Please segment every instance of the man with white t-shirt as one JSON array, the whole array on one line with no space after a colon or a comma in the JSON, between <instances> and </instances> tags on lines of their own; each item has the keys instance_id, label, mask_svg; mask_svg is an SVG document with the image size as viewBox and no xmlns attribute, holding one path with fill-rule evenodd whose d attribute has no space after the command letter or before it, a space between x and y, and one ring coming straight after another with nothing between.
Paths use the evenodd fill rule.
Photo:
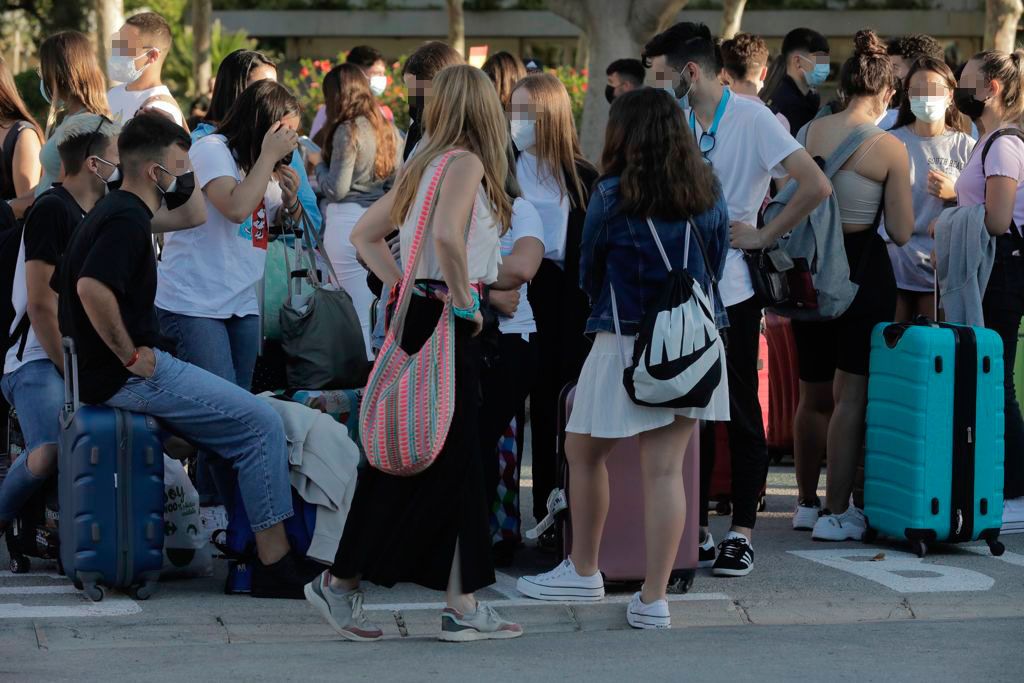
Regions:
<instances>
[{"instance_id":1,"label":"man with white t-shirt","mask_svg":"<svg viewBox=\"0 0 1024 683\"><path fill-rule=\"evenodd\" d=\"M763 104L734 95L719 82L723 61L709 29L703 24L683 22L654 37L644 48L643 59L657 85L673 92L679 98L698 148L722 184L731 223L731 246L719 290L729 318L727 357L731 420L728 427L732 463L734 516L732 527L715 558L712 536L703 529L700 559L714 566L715 576L744 576L753 568L752 533L756 515L757 500L767 478L768 456L757 389L757 354L762 310L754 292L742 249L765 249L806 217L831 191L831 185L816 163ZM788 176L800 185L793 199L774 220L757 230L758 214L772 178Z\"/></svg>"},{"instance_id":2,"label":"man with white t-shirt","mask_svg":"<svg viewBox=\"0 0 1024 683\"><path fill-rule=\"evenodd\" d=\"M128 121L141 109L152 109L168 115L180 126L185 127L185 118L169 90L161 81L162 69L172 45L172 36L170 26L164 18L154 12L145 12L131 16L113 37L107 72L111 80L123 83L108 91L108 101L113 121L120 125Z\"/></svg>"}]
</instances>

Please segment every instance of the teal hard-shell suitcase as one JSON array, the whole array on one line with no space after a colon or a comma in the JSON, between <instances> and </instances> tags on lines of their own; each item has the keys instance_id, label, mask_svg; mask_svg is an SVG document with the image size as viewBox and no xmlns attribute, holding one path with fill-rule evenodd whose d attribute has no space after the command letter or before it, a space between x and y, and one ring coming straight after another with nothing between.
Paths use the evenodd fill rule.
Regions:
<instances>
[{"instance_id":1,"label":"teal hard-shell suitcase","mask_svg":"<svg viewBox=\"0 0 1024 683\"><path fill-rule=\"evenodd\" d=\"M878 534L909 540L919 556L924 557L931 542L959 543L985 539L994 555L1001 555L1004 547L997 541L1002 519L1004 463L1003 354L1001 338L993 331L982 328L938 323L920 319L910 323L880 324L873 330L868 392L864 501L869 530L864 539L869 542Z\"/></svg>"}]
</instances>

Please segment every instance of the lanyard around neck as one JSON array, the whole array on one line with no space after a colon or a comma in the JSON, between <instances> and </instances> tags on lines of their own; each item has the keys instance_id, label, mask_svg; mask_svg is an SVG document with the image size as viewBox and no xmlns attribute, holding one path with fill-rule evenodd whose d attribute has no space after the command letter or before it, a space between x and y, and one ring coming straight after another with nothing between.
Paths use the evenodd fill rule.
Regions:
<instances>
[{"instance_id":1,"label":"lanyard around neck","mask_svg":"<svg viewBox=\"0 0 1024 683\"><path fill-rule=\"evenodd\" d=\"M705 133L715 138L717 133L720 123L725 111L731 95L730 88L724 88L722 97L716 109L712 123L710 127ZM691 107L689 122L691 129L696 136L696 122L694 109Z\"/></svg>"}]
</instances>

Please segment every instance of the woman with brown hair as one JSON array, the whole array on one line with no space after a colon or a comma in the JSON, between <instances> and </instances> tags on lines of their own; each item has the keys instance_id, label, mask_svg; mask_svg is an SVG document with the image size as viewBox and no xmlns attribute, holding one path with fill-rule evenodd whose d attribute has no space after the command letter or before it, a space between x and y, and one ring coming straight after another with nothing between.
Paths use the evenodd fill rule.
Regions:
<instances>
[{"instance_id":1,"label":"woman with brown hair","mask_svg":"<svg viewBox=\"0 0 1024 683\"><path fill-rule=\"evenodd\" d=\"M402 319L401 347L407 354L417 354L438 327L447 300L454 315L454 408L443 448L429 467L416 475L400 477L369 468L362 471L335 564L304 589L308 600L344 639L358 641L379 640L383 632L366 619L359 584L364 579L389 588L404 580L446 593L446 607L441 614L440 640L456 642L518 637L522 628L499 617L494 610L477 602L473 593L495 582L490 552L488 521L478 434L480 347L477 337L483 323L479 308L480 290L498 279L499 239L511 223L512 199L506 192L508 129L493 85L480 70L464 65L447 67L437 75L426 97L423 137L418 150L399 174L396 186L370 207L353 231L352 243L389 292L403 277L385 238L399 224L402 262L408 264L420 227L430 231L421 242L411 299ZM425 210L433 212L429 223L420 223ZM435 406L417 406L418 410L431 411Z\"/></svg>"},{"instance_id":2,"label":"woman with brown hair","mask_svg":"<svg viewBox=\"0 0 1024 683\"><path fill-rule=\"evenodd\" d=\"M521 80L513 89L508 108L512 138L518 153L516 173L523 195L537 210L543 223L545 258L529 286L529 298L536 320L540 361L537 381L530 394L534 488L534 517L541 520L547 514L546 501L555 484L555 448L557 440L558 401L564 385L577 380L591 346L583 334L590 311L586 296L579 286L580 242L591 188L597 177L596 169L582 157L568 94L564 86L553 74L532 74ZM553 546L554 535L550 530L541 539L541 544Z\"/></svg>"},{"instance_id":3,"label":"woman with brown hair","mask_svg":"<svg viewBox=\"0 0 1024 683\"><path fill-rule=\"evenodd\" d=\"M518 82L527 76L525 67L520 59L510 53L504 51L493 54L483 65L482 69L490 78L494 84L503 107L507 109L509 104L512 92Z\"/></svg>"},{"instance_id":4,"label":"woman with brown hair","mask_svg":"<svg viewBox=\"0 0 1024 683\"><path fill-rule=\"evenodd\" d=\"M401 159L404 143L395 127L385 119L362 70L354 64L347 63L336 66L323 79L323 89L328 107L328 120L323 137L323 161L316 166L316 179L325 198L325 222L324 245L341 285L351 297L361 324L368 357L372 358L370 347L370 310L374 297L366 282L366 271L358 261L358 255L351 241L353 228L368 208L385 194L386 188L392 183Z\"/></svg>"},{"instance_id":5,"label":"woman with brown hair","mask_svg":"<svg viewBox=\"0 0 1024 683\"><path fill-rule=\"evenodd\" d=\"M856 33L854 51L840 70L840 88L848 104L842 112L813 120L800 132L808 153L817 158L827 159L851 136L861 136L864 140L832 179L834 195L837 199L851 281L858 284L857 294L848 309L835 320L810 322L794 320L792 325L798 353L800 396L795 422L795 464L800 497L794 520L794 529L812 528L812 539L826 541L861 540L867 525L859 501L851 501L857 470L863 456L871 334L876 323L892 321L896 310L896 283L885 243L876 231L879 216L884 210L886 231L896 245L906 244L914 228L908 152L901 141L874 124L886 111L898 83L885 43L869 30ZM821 460L827 454L827 499L825 508L818 512L817 488ZM824 444L820 437L826 424L828 432Z\"/></svg>"},{"instance_id":6,"label":"woman with brown hair","mask_svg":"<svg viewBox=\"0 0 1024 683\"><path fill-rule=\"evenodd\" d=\"M644 585L628 605L627 622L635 628L669 628L671 623L666 596L666 590L686 521L683 458L697 419L727 420L729 416L728 384L723 373L708 405L702 408L644 407L632 402L623 384L624 357L629 358L646 312L656 304L669 273L662 260L668 257L674 269L685 269L714 302L715 323L720 329L727 322L715 282L723 274L728 246L729 224L726 202L711 167L704 162L675 99L663 90L647 88L621 95L612 104L602 160L602 174L589 203L581 250L580 276L594 307L585 331L597 335L579 379L565 441L571 483L572 556L547 574L520 578L517 587L524 595L543 600L600 600L605 594L597 558L609 502L607 459L619 439L639 435L645 513L646 573ZM617 319L623 336L616 335Z\"/></svg>"},{"instance_id":7,"label":"woman with brown hair","mask_svg":"<svg viewBox=\"0 0 1024 683\"><path fill-rule=\"evenodd\" d=\"M29 112L17 89L11 73L5 61L0 57L0 147L2 154L0 161L0 199L9 201L17 217L21 217L32 198L32 191L40 179L41 169L39 154L43 139L43 134L38 124ZM21 201L15 201L19 197L27 197Z\"/></svg>"},{"instance_id":8,"label":"woman with brown hair","mask_svg":"<svg viewBox=\"0 0 1024 683\"><path fill-rule=\"evenodd\" d=\"M878 231L886 241L898 289L895 322L909 321L920 315L933 317L935 303L933 290L935 273L931 255L935 247L935 240L929 233L929 227L942 211L956 200L955 183L970 157L975 141L969 134L970 122L952 103L957 81L951 69L942 61L933 57L921 57L910 63L905 80L904 92L909 96L903 99L890 134L905 144L909 155L915 228L907 244L899 246L891 241L883 226Z\"/></svg>"},{"instance_id":9,"label":"woman with brown hair","mask_svg":"<svg viewBox=\"0 0 1024 683\"><path fill-rule=\"evenodd\" d=\"M43 145L39 156L44 175L34 190L37 197L59 179L61 172L60 158L54 141L58 138L57 129L74 116L83 113L89 113L109 116L104 74L97 61L93 47L87 36L77 31L62 31L46 39L39 48L40 93L50 106L47 119L46 130L48 141Z\"/></svg>"}]
</instances>

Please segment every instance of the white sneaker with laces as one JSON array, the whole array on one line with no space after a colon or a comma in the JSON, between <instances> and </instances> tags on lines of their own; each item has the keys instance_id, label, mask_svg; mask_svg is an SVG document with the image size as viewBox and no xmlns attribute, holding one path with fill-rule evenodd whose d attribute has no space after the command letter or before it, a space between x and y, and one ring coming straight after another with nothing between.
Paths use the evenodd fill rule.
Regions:
<instances>
[{"instance_id":1,"label":"white sneaker with laces","mask_svg":"<svg viewBox=\"0 0 1024 683\"><path fill-rule=\"evenodd\" d=\"M671 628L671 617L667 600L659 600L651 604L644 603L641 598L641 592L636 592L630 602L627 609L627 621L631 627L639 629L666 629Z\"/></svg>"},{"instance_id":2,"label":"white sneaker with laces","mask_svg":"<svg viewBox=\"0 0 1024 683\"><path fill-rule=\"evenodd\" d=\"M1009 534L1024 533L1024 497L1011 498L1004 501L1003 515L1002 520L1001 535Z\"/></svg>"},{"instance_id":3,"label":"white sneaker with laces","mask_svg":"<svg viewBox=\"0 0 1024 683\"><path fill-rule=\"evenodd\" d=\"M851 504L844 513L838 515L834 514L823 514L814 525L812 533L812 539L818 541L845 541L849 540L862 541L867 525L863 512Z\"/></svg>"},{"instance_id":4,"label":"white sneaker with laces","mask_svg":"<svg viewBox=\"0 0 1024 683\"><path fill-rule=\"evenodd\" d=\"M540 600L561 601L598 601L604 598L605 593L603 577L599 572L587 577L579 575L570 557L566 560L549 572L533 576L524 576L518 579L517 586L518 591L528 597Z\"/></svg>"},{"instance_id":5,"label":"white sneaker with laces","mask_svg":"<svg viewBox=\"0 0 1024 683\"><path fill-rule=\"evenodd\" d=\"M808 531L813 529L821 514L821 509L820 505L806 505L799 502L795 509L792 524L794 530Z\"/></svg>"}]
</instances>

